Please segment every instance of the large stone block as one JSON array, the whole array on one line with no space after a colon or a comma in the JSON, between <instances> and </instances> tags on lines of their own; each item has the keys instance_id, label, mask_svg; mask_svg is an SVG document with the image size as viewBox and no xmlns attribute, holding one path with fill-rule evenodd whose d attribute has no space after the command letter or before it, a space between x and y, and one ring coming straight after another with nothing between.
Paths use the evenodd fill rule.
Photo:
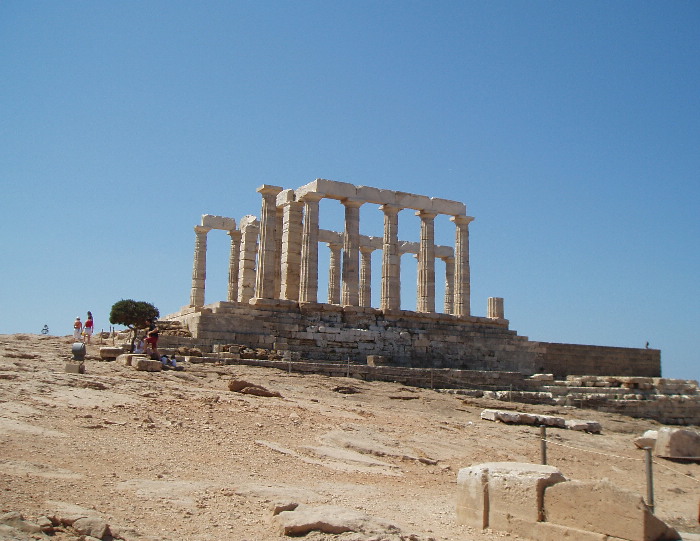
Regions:
<instances>
[{"instance_id":1,"label":"large stone block","mask_svg":"<svg viewBox=\"0 0 700 541\"><path fill-rule=\"evenodd\" d=\"M543 495L546 487L566 480L558 469L552 466L511 462L499 463L486 463L461 469L458 474L457 521L461 523L480 528L488 527L507 531L511 529L511 522L513 518L528 522L536 522L543 519Z\"/></svg>"},{"instance_id":2,"label":"large stone block","mask_svg":"<svg viewBox=\"0 0 700 541\"><path fill-rule=\"evenodd\" d=\"M691 430L664 427L658 430L656 442L654 448L654 453L656 456L670 458L695 458L700 457L700 434Z\"/></svg>"},{"instance_id":3,"label":"large stone block","mask_svg":"<svg viewBox=\"0 0 700 541\"><path fill-rule=\"evenodd\" d=\"M582 530L594 532L632 541L666 541L680 539L677 533L654 515L644 502L639 494L616 487L606 480L595 482L570 481L556 484L546 489L544 496L544 512L548 522Z\"/></svg>"},{"instance_id":4,"label":"large stone block","mask_svg":"<svg viewBox=\"0 0 700 541\"><path fill-rule=\"evenodd\" d=\"M508 531L511 517L531 522L541 521L543 517L543 503L544 493L546 488L566 480L562 473L556 468L552 466L524 463L503 462L505 463L490 463L489 468L488 493L489 497L489 527Z\"/></svg>"},{"instance_id":5,"label":"large stone block","mask_svg":"<svg viewBox=\"0 0 700 541\"><path fill-rule=\"evenodd\" d=\"M119 355L123 353L122 348L118 347L108 347L100 347L99 354L101 359L106 360L112 361L116 359Z\"/></svg>"},{"instance_id":6,"label":"large stone block","mask_svg":"<svg viewBox=\"0 0 700 541\"><path fill-rule=\"evenodd\" d=\"M162 371L162 363L159 361L142 358L138 358L136 359L132 359L132 366L138 371L142 371L155 372Z\"/></svg>"}]
</instances>

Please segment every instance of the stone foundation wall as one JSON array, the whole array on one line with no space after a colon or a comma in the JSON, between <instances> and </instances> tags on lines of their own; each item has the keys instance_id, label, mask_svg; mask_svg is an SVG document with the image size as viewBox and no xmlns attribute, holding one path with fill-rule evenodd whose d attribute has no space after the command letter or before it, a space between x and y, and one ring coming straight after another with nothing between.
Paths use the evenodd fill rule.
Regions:
<instances>
[{"instance_id":1,"label":"stone foundation wall","mask_svg":"<svg viewBox=\"0 0 700 541\"><path fill-rule=\"evenodd\" d=\"M543 354L539 360L538 372L554 374L558 378L564 378L570 375L592 375L603 376L607 375L657 377L661 377L661 367L660 350L640 348L629 348L553 343L541 342Z\"/></svg>"},{"instance_id":2,"label":"stone foundation wall","mask_svg":"<svg viewBox=\"0 0 700 541\"><path fill-rule=\"evenodd\" d=\"M179 321L187 327L197 341L212 344L232 343L291 352L297 358L330 362L347 361L366 364L368 354L386 357L388 364L405 367L426 367L519 372L523 374L535 374L542 347L510 330L506 320L404 311L383 311L379 309L284 301L253 302L253 304L219 302L198 310L186 308L176 314L168 315L167 319Z\"/></svg>"}]
</instances>

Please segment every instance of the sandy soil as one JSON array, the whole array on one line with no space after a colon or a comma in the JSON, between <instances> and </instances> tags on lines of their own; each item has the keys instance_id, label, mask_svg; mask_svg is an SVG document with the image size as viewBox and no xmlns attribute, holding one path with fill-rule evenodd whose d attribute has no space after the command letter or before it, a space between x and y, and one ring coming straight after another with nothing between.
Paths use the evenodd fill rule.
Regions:
<instances>
[{"instance_id":1,"label":"sandy soil","mask_svg":"<svg viewBox=\"0 0 700 541\"><path fill-rule=\"evenodd\" d=\"M89 346L85 375L64 373L64 364L71 356L72 338L21 334L0 336L0 512L18 511L30 519L43 515L90 514L102 516L120 537L130 540L280 540L279 528L271 521L273 504L293 501L312 505L331 504L362 511L398 524L406 538L477 541L519 538L500 532L475 530L455 523L456 476L460 468L488 461L540 462L539 429L482 421L479 413L486 407L545 413L599 421L603 427L602 436L550 428L549 463L558 467L567 478L586 480L607 478L622 487L646 494L643 452L633 447L632 438L660 424L586 410L524 405L473 399L395 384L292 374L272 369L240 366L189 365L181 372L145 373L116 363L98 361L98 343ZM700 532L697 522L700 465L656 460L654 482L657 515L681 531ZM280 399L232 393L227 385L230 378L241 378L282 394ZM348 539L348 535L311 534L307 540ZM68 531L53 538L76 539ZM351 386L356 393L342 393Z\"/></svg>"}]
</instances>

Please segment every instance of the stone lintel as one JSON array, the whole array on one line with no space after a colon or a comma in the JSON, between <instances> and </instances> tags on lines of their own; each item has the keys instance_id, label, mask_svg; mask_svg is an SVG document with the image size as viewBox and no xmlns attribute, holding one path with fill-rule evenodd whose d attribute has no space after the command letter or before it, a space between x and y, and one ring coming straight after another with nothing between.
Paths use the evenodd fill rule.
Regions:
<instances>
[{"instance_id":1,"label":"stone lintel","mask_svg":"<svg viewBox=\"0 0 700 541\"><path fill-rule=\"evenodd\" d=\"M284 188L279 186L265 184L260 186L255 190L259 193L269 195L276 195L280 193Z\"/></svg>"},{"instance_id":2,"label":"stone lintel","mask_svg":"<svg viewBox=\"0 0 700 541\"><path fill-rule=\"evenodd\" d=\"M206 214L201 216L201 226L211 229L223 230L228 231L236 229L236 222L234 218L230 218L221 216L211 215Z\"/></svg>"},{"instance_id":3,"label":"stone lintel","mask_svg":"<svg viewBox=\"0 0 700 541\"><path fill-rule=\"evenodd\" d=\"M323 197L339 200L348 199L358 199L368 203L393 206L399 209L408 208L415 210L427 210L441 214L454 215L466 214L466 206L461 202L396 191L375 188L364 186L356 186L348 183L334 181L326 179L317 179L295 190L297 198L306 194L314 192L324 193Z\"/></svg>"},{"instance_id":4,"label":"stone lintel","mask_svg":"<svg viewBox=\"0 0 700 541\"><path fill-rule=\"evenodd\" d=\"M196 225L193 230L197 233L208 233L212 228L200 225Z\"/></svg>"}]
</instances>

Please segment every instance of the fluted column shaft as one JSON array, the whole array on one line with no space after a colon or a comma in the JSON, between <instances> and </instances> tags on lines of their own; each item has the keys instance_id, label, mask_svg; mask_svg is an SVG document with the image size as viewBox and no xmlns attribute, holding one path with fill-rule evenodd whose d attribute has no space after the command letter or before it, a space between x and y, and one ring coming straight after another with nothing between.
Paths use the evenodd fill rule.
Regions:
<instances>
[{"instance_id":1,"label":"fluted column shaft","mask_svg":"<svg viewBox=\"0 0 700 541\"><path fill-rule=\"evenodd\" d=\"M319 225L319 201L323 198L323 194L313 193L309 193L303 196L304 210L302 244L300 276L300 302L317 302L318 286L318 247Z\"/></svg>"},{"instance_id":2,"label":"fluted column shaft","mask_svg":"<svg viewBox=\"0 0 700 541\"><path fill-rule=\"evenodd\" d=\"M420 211L415 214L421 218L420 241L418 259L417 310L419 312L431 313L435 312L435 255L434 232L434 219L437 214L425 211Z\"/></svg>"},{"instance_id":3,"label":"fluted column shaft","mask_svg":"<svg viewBox=\"0 0 700 541\"><path fill-rule=\"evenodd\" d=\"M277 207L276 211L275 234L275 243L274 262L273 266L274 270L274 275L273 298L281 298L282 278L281 264L282 258L282 245L283 223L283 209Z\"/></svg>"},{"instance_id":4,"label":"fluted column shaft","mask_svg":"<svg viewBox=\"0 0 700 541\"><path fill-rule=\"evenodd\" d=\"M327 243L330 250L330 257L328 281L328 304L340 304L341 296L340 298L341 266L341 253L342 245L334 243Z\"/></svg>"},{"instance_id":5,"label":"fluted column shaft","mask_svg":"<svg viewBox=\"0 0 700 541\"><path fill-rule=\"evenodd\" d=\"M361 246L360 251L361 258L360 269L359 306L366 307L371 307L371 282L372 278L371 257L373 250L371 247L365 247Z\"/></svg>"},{"instance_id":6,"label":"fluted column shaft","mask_svg":"<svg viewBox=\"0 0 700 541\"><path fill-rule=\"evenodd\" d=\"M241 222L241 241L238 280L238 302L247 302L255 295L256 271L256 259L258 248L257 244L259 229L259 221L252 216L246 216Z\"/></svg>"},{"instance_id":7,"label":"fluted column shaft","mask_svg":"<svg viewBox=\"0 0 700 541\"><path fill-rule=\"evenodd\" d=\"M454 306L454 271L455 261L454 257L447 257L442 259L445 263L445 279L444 302L444 313L449 314L453 314Z\"/></svg>"},{"instance_id":8,"label":"fluted column shaft","mask_svg":"<svg viewBox=\"0 0 700 541\"><path fill-rule=\"evenodd\" d=\"M229 259L228 288L228 293L227 300L230 302L234 302L238 300L238 284L239 264L240 252L241 232L238 230L229 230L228 234L231 238L230 254Z\"/></svg>"},{"instance_id":9,"label":"fluted column shaft","mask_svg":"<svg viewBox=\"0 0 700 541\"><path fill-rule=\"evenodd\" d=\"M342 264L342 305L358 306L359 302L359 255L360 233L359 223L360 219L359 209L363 202L358 200L346 199L341 202L345 207L345 225Z\"/></svg>"},{"instance_id":10,"label":"fluted column shaft","mask_svg":"<svg viewBox=\"0 0 700 541\"><path fill-rule=\"evenodd\" d=\"M255 294L257 298L270 299L274 298L275 273L274 266L276 245L275 234L277 217L276 208L276 196L283 188L275 186L263 185L256 190L262 195L262 204L260 222L260 242Z\"/></svg>"},{"instance_id":11,"label":"fluted column shaft","mask_svg":"<svg viewBox=\"0 0 700 541\"><path fill-rule=\"evenodd\" d=\"M463 215L459 215L451 218L456 227L455 254L454 285L454 304L453 313L458 316L465 316L470 315L470 278L469 255L469 238L468 225L475 218Z\"/></svg>"},{"instance_id":12,"label":"fluted column shaft","mask_svg":"<svg viewBox=\"0 0 700 541\"><path fill-rule=\"evenodd\" d=\"M398 213L401 209L397 207L389 205L382 205L380 208L384 214L383 250L382 257L382 270L381 285L380 308L383 310L400 310L400 255L398 251Z\"/></svg>"},{"instance_id":13,"label":"fluted column shaft","mask_svg":"<svg viewBox=\"0 0 700 541\"><path fill-rule=\"evenodd\" d=\"M282 240L281 257L281 290L280 295L282 299L293 300L299 300L300 288L300 273L302 242L302 203L294 201L286 204L283 208Z\"/></svg>"},{"instance_id":14,"label":"fluted column shaft","mask_svg":"<svg viewBox=\"0 0 700 541\"><path fill-rule=\"evenodd\" d=\"M198 225L194 227L195 235L195 242L190 305L197 308L204 306L205 296L206 268L207 234L210 230L210 228Z\"/></svg>"}]
</instances>

